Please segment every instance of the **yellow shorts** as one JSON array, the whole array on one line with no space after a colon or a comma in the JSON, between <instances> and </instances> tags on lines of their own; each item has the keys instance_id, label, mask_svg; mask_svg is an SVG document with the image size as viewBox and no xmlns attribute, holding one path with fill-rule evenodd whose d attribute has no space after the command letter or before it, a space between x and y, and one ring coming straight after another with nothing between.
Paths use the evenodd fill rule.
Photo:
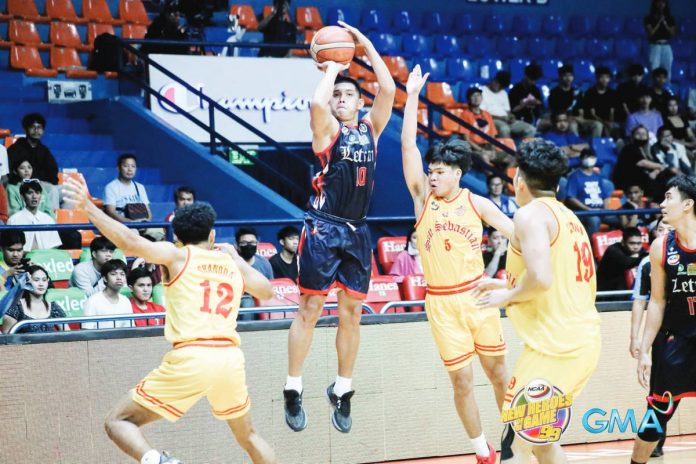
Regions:
<instances>
[{"instance_id":1,"label":"yellow shorts","mask_svg":"<svg viewBox=\"0 0 696 464\"><path fill-rule=\"evenodd\" d=\"M476 300L469 291L450 295L439 296L431 295L426 295L426 311L434 339L441 358L448 371L455 371L469 365L472 361L474 354L490 356L503 356L507 351L503 336L499 308L477 309Z\"/></svg>"},{"instance_id":2,"label":"yellow shorts","mask_svg":"<svg viewBox=\"0 0 696 464\"><path fill-rule=\"evenodd\" d=\"M243 416L249 411L250 401L245 381L245 360L241 349L229 343L212 343L177 347L165 355L160 366L149 373L132 391L132 400L172 422L181 418L202 396L206 396L215 417L221 420L228 420Z\"/></svg>"},{"instance_id":3,"label":"yellow shorts","mask_svg":"<svg viewBox=\"0 0 696 464\"><path fill-rule=\"evenodd\" d=\"M573 398L577 397L587 383L597 367L601 349L601 337L596 337L589 343L574 357L556 357L544 354L531 349L525 345L524 349L517 361L505 395L503 409L509 408L511 402L515 396L522 389L531 381L537 379L542 379L559 388L565 395L572 394Z\"/></svg>"}]
</instances>

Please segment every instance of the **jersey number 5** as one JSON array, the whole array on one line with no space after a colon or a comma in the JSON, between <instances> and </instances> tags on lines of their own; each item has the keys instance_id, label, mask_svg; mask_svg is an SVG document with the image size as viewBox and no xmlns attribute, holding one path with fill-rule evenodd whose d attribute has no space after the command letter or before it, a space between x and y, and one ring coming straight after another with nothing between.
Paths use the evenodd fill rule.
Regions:
<instances>
[{"instance_id":1,"label":"jersey number 5","mask_svg":"<svg viewBox=\"0 0 696 464\"><path fill-rule=\"evenodd\" d=\"M226 319L232 311L230 304L233 300L234 296L234 291L232 286L226 283L221 283L217 286L216 295L221 299L218 303L215 309L215 314L221 315ZM211 290L210 281L207 280L200 284L204 291L203 300L203 304L200 308L200 312L212 313L210 305L210 296Z\"/></svg>"},{"instance_id":2,"label":"jersey number 5","mask_svg":"<svg viewBox=\"0 0 696 464\"><path fill-rule=\"evenodd\" d=\"M367 175L367 168L365 167L359 167L355 169L357 169L356 186L360 187L366 185Z\"/></svg>"},{"instance_id":3,"label":"jersey number 5","mask_svg":"<svg viewBox=\"0 0 696 464\"><path fill-rule=\"evenodd\" d=\"M587 242L580 244L579 242L575 242L573 249L576 255L577 261L577 270L576 281L580 282L584 281L589 282L594 273L594 265L590 248Z\"/></svg>"}]
</instances>

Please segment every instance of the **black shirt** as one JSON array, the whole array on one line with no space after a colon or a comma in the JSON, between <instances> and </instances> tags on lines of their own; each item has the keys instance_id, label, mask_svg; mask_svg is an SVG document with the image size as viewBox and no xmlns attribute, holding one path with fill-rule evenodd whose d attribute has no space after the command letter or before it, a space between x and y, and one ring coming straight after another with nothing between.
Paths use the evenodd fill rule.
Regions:
<instances>
[{"instance_id":1,"label":"black shirt","mask_svg":"<svg viewBox=\"0 0 696 464\"><path fill-rule=\"evenodd\" d=\"M55 159L48 148L39 141L37 147L32 147L29 143L26 138L19 138L7 151L10 172L14 171L22 162L29 161L33 169L32 177L56 185L58 184L58 167Z\"/></svg>"},{"instance_id":2,"label":"black shirt","mask_svg":"<svg viewBox=\"0 0 696 464\"><path fill-rule=\"evenodd\" d=\"M664 126L670 130L676 140L686 140L688 135L687 132L688 124L687 126L683 118L681 118L684 125L676 127L669 117L663 116Z\"/></svg>"},{"instance_id":3,"label":"black shirt","mask_svg":"<svg viewBox=\"0 0 696 464\"><path fill-rule=\"evenodd\" d=\"M670 17L666 17L662 23L660 18L651 16L646 16L644 19L644 25L650 27L650 29L654 28L659 22L660 25L655 32L651 35L649 35L649 42L652 44L656 43L659 41L665 41L670 40L672 36L665 25L665 21L670 27L675 27L675 22L674 18Z\"/></svg>"},{"instance_id":4,"label":"black shirt","mask_svg":"<svg viewBox=\"0 0 696 464\"><path fill-rule=\"evenodd\" d=\"M663 258L663 264L666 275L666 305L664 313L663 325L664 329L686 337L696 337L696 318L694 314L694 296L696 292L696 251L687 249L677 238L676 231L671 230L665 238L665 250L666 254Z\"/></svg>"},{"instance_id":5,"label":"black shirt","mask_svg":"<svg viewBox=\"0 0 696 464\"><path fill-rule=\"evenodd\" d=\"M526 81L521 81L510 90L509 95L510 104L513 109L530 94L538 100L543 102L543 98L540 90L536 85L527 83ZM526 107L513 113L517 118L534 125L541 114L543 105L539 105L534 107Z\"/></svg>"},{"instance_id":6,"label":"black shirt","mask_svg":"<svg viewBox=\"0 0 696 464\"><path fill-rule=\"evenodd\" d=\"M608 247L603 256L597 270L597 291L622 290L627 290L625 271L636 267L647 253L643 247L638 257L631 257L625 249L622 242L618 242Z\"/></svg>"},{"instance_id":7,"label":"black shirt","mask_svg":"<svg viewBox=\"0 0 696 464\"><path fill-rule=\"evenodd\" d=\"M576 114L580 101L580 94L577 88L572 87L568 90L563 90L559 85L550 91L548 102L549 108L552 114L556 114L566 112L573 114Z\"/></svg>"},{"instance_id":8,"label":"black shirt","mask_svg":"<svg viewBox=\"0 0 696 464\"><path fill-rule=\"evenodd\" d=\"M661 113L661 114L665 114L667 110L667 106L669 98L673 96L672 92L665 88L663 88L661 93L657 93L654 88L650 88L650 94L652 98L651 104L651 108Z\"/></svg>"},{"instance_id":9,"label":"black shirt","mask_svg":"<svg viewBox=\"0 0 696 464\"><path fill-rule=\"evenodd\" d=\"M187 34L180 30L177 25L169 22L164 14L160 14L149 26L144 39L151 39L185 41L188 40ZM157 45L145 43L140 50L144 53L171 54L189 54L189 45L167 45L159 44Z\"/></svg>"},{"instance_id":10,"label":"black shirt","mask_svg":"<svg viewBox=\"0 0 696 464\"><path fill-rule=\"evenodd\" d=\"M638 215L638 222L637 226L647 226L653 221L653 216L649 214L645 214L641 215ZM630 210L636 208L631 202L625 201L622 205L621 209ZM643 205L639 208L647 208L650 206Z\"/></svg>"},{"instance_id":11,"label":"black shirt","mask_svg":"<svg viewBox=\"0 0 696 464\"><path fill-rule=\"evenodd\" d=\"M491 277L495 277L498 272L505 269L506 263L507 252L500 256L498 266L495 272ZM487 267L492 260L495 252L488 251L483 253L484 266Z\"/></svg>"},{"instance_id":12,"label":"black shirt","mask_svg":"<svg viewBox=\"0 0 696 464\"><path fill-rule=\"evenodd\" d=\"M639 110L639 106L638 99L641 94L649 91L648 87L641 83L635 86L634 82L629 80L629 81L620 83L617 89L617 96L620 104L626 104L629 110L629 114ZM621 109L618 114L622 121L624 120L629 116Z\"/></svg>"},{"instance_id":13,"label":"black shirt","mask_svg":"<svg viewBox=\"0 0 696 464\"><path fill-rule=\"evenodd\" d=\"M274 14L273 18L269 21L263 29L264 42L271 43L295 43L297 40L297 27L291 22L285 19L279 14ZM259 50L259 57L284 57L288 55L289 50L284 48L266 48Z\"/></svg>"},{"instance_id":14,"label":"black shirt","mask_svg":"<svg viewBox=\"0 0 696 464\"><path fill-rule=\"evenodd\" d=\"M297 254L293 255L292 263L288 264L281 258L280 253L277 253L269 259L273 272L274 278L287 278L296 281L298 276L298 271Z\"/></svg>"},{"instance_id":15,"label":"black shirt","mask_svg":"<svg viewBox=\"0 0 696 464\"><path fill-rule=\"evenodd\" d=\"M606 120L610 120L610 112L613 108L615 111L617 104L617 96L616 92L608 87L603 94L598 92L597 87L592 87L585 92L583 99L583 105L586 112L585 116L590 116L590 109L594 108L596 115L600 118Z\"/></svg>"}]
</instances>

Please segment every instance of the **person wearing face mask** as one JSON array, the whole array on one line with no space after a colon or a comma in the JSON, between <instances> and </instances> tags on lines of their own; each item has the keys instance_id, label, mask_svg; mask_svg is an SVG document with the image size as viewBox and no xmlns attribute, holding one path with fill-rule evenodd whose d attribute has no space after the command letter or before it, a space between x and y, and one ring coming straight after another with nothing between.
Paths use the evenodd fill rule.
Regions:
<instances>
[{"instance_id":1,"label":"person wearing face mask","mask_svg":"<svg viewBox=\"0 0 696 464\"><path fill-rule=\"evenodd\" d=\"M597 157L594 151L590 149L584 149L580 156L580 161L581 167L573 172L568 178L566 205L573 210L588 211L604 209L608 207L608 201L611 196L613 189L605 179L594 171L595 166L597 161ZM585 227L589 236L599 231L601 220L600 216L584 216L579 219Z\"/></svg>"},{"instance_id":2,"label":"person wearing face mask","mask_svg":"<svg viewBox=\"0 0 696 464\"><path fill-rule=\"evenodd\" d=\"M664 165L651 153L649 145L649 134L647 128L641 124L633 129L630 142L624 146L619 155L614 171L613 180L617 187L626 191L633 185L638 185L642 187L648 197L657 200L664 191L664 185L671 175Z\"/></svg>"},{"instance_id":3,"label":"person wearing face mask","mask_svg":"<svg viewBox=\"0 0 696 464\"><path fill-rule=\"evenodd\" d=\"M407 247L397 255L388 274L396 277L397 282L402 282L405 276L413 274L423 274L423 272L420 255L417 246L417 233L414 227L412 228L407 237Z\"/></svg>"},{"instance_id":4,"label":"person wearing face mask","mask_svg":"<svg viewBox=\"0 0 696 464\"><path fill-rule=\"evenodd\" d=\"M235 235L236 244L236 248L241 258L245 260L249 265L260 273L269 280L274 278L273 270L271 265L267 259L257 253L258 239L258 234L254 228L247 227L243 227L238 229ZM242 308L256 306L253 298L250 294L246 293L242 296L241 305ZM237 320L253 320L253 314L243 314L241 311Z\"/></svg>"}]
</instances>

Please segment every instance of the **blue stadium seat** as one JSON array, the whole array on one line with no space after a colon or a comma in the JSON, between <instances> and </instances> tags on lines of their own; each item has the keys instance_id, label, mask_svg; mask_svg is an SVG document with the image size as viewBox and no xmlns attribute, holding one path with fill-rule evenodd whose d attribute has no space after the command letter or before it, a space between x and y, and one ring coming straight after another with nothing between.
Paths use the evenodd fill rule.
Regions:
<instances>
[{"instance_id":1,"label":"blue stadium seat","mask_svg":"<svg viewBox=\"0 0 696 464\"><path fill-rule=\"evenodd\" d=\"M675 59L688 61L693 55L694 49L694 41L683 37L678 37L672 41L672 48Z\"/></svg>"},{"instance_id":2,"label":"blue stadium seat","mask_svg":"<svg viewBox=\"0 0 696 464\"><path fill-rule=\"evenodd\" d=\"M327 20L326 25L337 25L339 20L347 23L351 25L357 25L358 16L357 11L344 7L330 7L327 11Z\"/></svg>"},{"instance_id":3,"label":"blue stadium seat","mask_svg":"<svg viewBox=\"0 0 696 464\"><path fill-rule=\"evenodd\" d=\"M457 37L452 35L435 35L434 42L435 54L439 57L454 57L462 55L462 47Z\"/></svg>"},{"instance_id":4,"label":"blue stadium seat","mask_svg":"<svg viewBox=\"0 0 696 464\"><path fill-rule=\"evenodd\" d=\"M432 50L432 39L429 38L420 34L411 34L407 33L402 35L402 48L404 56L410 57L421 56L427 56L431 54Z\"/></svg>"},{"instance_id":5,"label":"blue stadium seat","mask_svg":"<svg viewBox=\"0 0 696 464\"><path fill-rule=\"evenodd\" d=\"M446 61L446 69L448 78L453 81L457 81L472 82L478 80L479 76L477 67L472 61L461 58L451 58Z\"/></svg>"},{"instance_id":6,"label":"blue stadium seat","mask_svg":"<svg viewBox=\"0 0 696 464\"><path fill-rule=\"evenodd\" d=\"M413 30L419 24L413 13L406 10L402 10L400 11L396 11L392 17L392 31L397 32L407 32Z\"/></svg>"},{"instance_id":7,"label":"blue stadium seat","mask_svg":"<svg viewBox=\"0 0 696 464\"><path fill-rule=\"evenodd\" d=\"M390 56L401 55L401 50L400 37L387 33L374 33L368 33L369 40L370 39L378 52L382 55Z\"/></svg>"},{"instance_id":8,"label":"blue stadium seat","mask_svg":"<svg viewBox=\"0 0 696 464\"><path fill-rule=\"evenodd\" d=\"M496 73L504 69L502 61L494 58L488 58L479 61L479 74L480 78L486 81L493 78Z\"/></svg>"},{"instance_id":9,"label":"blue stadium seat","mask_svg":"<svg viewBox=\"0 0 696 464\"><path fill-rule=\"evenodd\" d=\"M632 38L624 38L616 39L614 48L615 52L615 56L622 60L629 61L641 61L641 48L640 39Z\"/></svg>"},{"instance_id":10,"label":"blue stadium seat","mask_svg":"<svg viewBox=\"0 0 696 464\"><path fill-rule=\"evenodd\" d=\"M553 82L558 80L558 69L562 63L558 60L554 58L547 58L538 59L537 62L542 68L543 76L540 82L547 83Z\"/></svg>"},{"instance_id":11,"label":"blue stadium seat","mask_svg":"<svg viewBox=\"0 0 696 464\"><path fill-rule=\"evenodd\" d=\"M558 57L564 61L572 60L576 58L584 56L585 41L584 39L567 37L562 37L557 39L556 44L556 53Z\"/></svg>"},{"instance_id":12,"label":"blue stadium seat","mask_svg":"<svg viewBox=\"0 0 696 464\"><path fill-rule=\"evenodd\" d=\"M579 16L571 16L569 24L569 33L574 36L586 38L587 37L594 32L595 27L594 18L582 15Z\"/></svg>"},{"instance_id":13,"label":"blue stadium seat","mask_svg":"<svg viewBox=\"0 0 696 464\"><path fill-rule=\"evenodd\" d=\"M259 32L246 32L243 37L243 41L259 43L263 42L263 33ZM257 57L261 48L239 48L239 56L252 57Z\"/></svg>"},{"instance_id":14,"label":"blue stadium seat","mask_svg":"<svg viewBox=\"0 0 696 464\"><path fill-rule=\"evenodd\" d=\"M542 22L542 29L547 35L554 36L560 36L564 34L566 30L565 22L563 17L551 15L544 18Z\"/></svg>"},{"instance_id":15,"label":"blue stadium seat","mask_svg":"<svg viewBox=\"0 0 696 464\"><path fill-rule=\"evenodd\" d=\"M679 35L686 37L690 37L692 38L696 37L696 19L690 17L686 18L680 18L678 22L679 31Z\"/></svg>"},{"instance_id":16,"label":"blue stadium seat","mask_svg":"<svg viewBox=\"0 0 696 464\"><path fill-rule=\"evenodd\" d=\"M686 83L689 79L689 67L687 63L680 61L674 61L671 72L671 81L678 83Z\"/></svg>"},{"instance_id":17,"label":"blue stadium seat","mask_svg":"<svg viewBox=\"0 0 696 464\"><path fill-rule=\"evenodd\" d=\"M483 58L488 57L492 55L495 48L495 44L494 39L487 36L477 35L472 37L468 40L467 47L468 52L470 56L477 58Z\"/></svg>"},{"instance_id":18,"label":"blue stadium seat","mask_svg":"<svg viewBox=\"0 0 696 464\"><path fill-rule=\"evenodd\" d=\"M575 75L575 82L579 85L591 83L595 82L595 74L594 76L595 69L594 65L590 61L586 60L575 60L573 64Z\"/></svg>"},{"instance_id":19,"label":"blue stadium seat","mask_svg":"<svg viewBox=\"0 0 696 464\"><path fill-rule=\"evenodd\" d=\"M613 41L606 38L595 38L588 39L585 45L585 56L592 59L604 59L610 57L613 53Z\"/></svg>"},{"instance_id":20,"label":"blue stadium seat","mask_svg":"<svg viewBox=\"0 0 696 464\"><path fill-rule=\"evenodd\" d=\"M430 74L429 80L433 82L441 82L446 80L446 64L444 60L438 60L433 57L417 57L414 61L414 65L418 63L421 67L423 73L429 72Z\"/></svg>"},{"instance_id":21,"label":"blue stadium seat","mask_svg":"<svg viewBox=\"0 0 696 464\"><path fill-rule=\"evenodd\" d=\"M509 16L499 15L492 15L487 17L485 21L484 28L485 32L492 34L506 34L510 31L511 27L511 22Z\"/></svg>"},{"instance_id":22,"label":"blue stadium seat","mask_svg":"<svg viewBox=\"0 0 696 464\"><path fill-rule=\"evenodd\" d=\"M524 37L535 36L539 34L541 29L541 22L538 16L524 15L517 15L513 17L512 29L512 33Z\"/></svg>"},{"instance_id":23,"label":"blue stadium seat","mask_svg":"<svg viewBox=\"0 0 696 464\"><path fill-rule=\"evenodd\" d=\"M696 80L696 62L691 62L689 66L689 72L691 79L692 79Z\"/></svg>"},{"instance_id":24,"label":"blue stadium seat","mask_svg":"<svg viewBox=\"0 0 696 464\"><path fill-rule=\"evenodd\" d=\"M460 35L468 35L476 33L481 32L482 28L482 22L480 17L475 17L468 13L461 13L457 14L453 23L453 31Z\"/></svg>"},{"instance_id":25,"label":"blue stadium seat","mask_svg":"<svg viewBox=\"0 0 696 464\"><path fill-rule=\"evenodd\" d=\"M618 36L621 32L623 24L619 18L612 16L602 16L598 19L597 30L600 36L607 37L614 37Z\"/></svg>"},{"instance_id":26,"label":"blue stadium seat","mask_svg":"<svg viewBox=\"0 0 696 464\"><path fill-rule=\"evenodd\" d=\"M519 37L505 35L499 38L496 45L497 55L507 59L524 55L526 48L526 42L522 39L517 38Z\"/></svg>"},{"instance_id":27,"label":"blue stadium seat","mask_svg":"<svg viewBox=\"0 0 696 464\"><path fill-rule=\"evenodd\" d=\"M230 35L227 28L221 27L206 27L204 30L204 37L206 41L213 42L226 42ZM217 55L222 51L223 47L206 47L206 50L211 52Z\"/></svg>"},{"instance_id":28,"label":"blue stadium seat","mask_svg":"<svg viewBox=\"0 0 696 464\"><path fill-rule=\"evenodd\" d=\"M442 13L438 11L429 11L425 13L423 21L423 27L425 31L434 34L445 34L451 30L452 24L452 15Z\"/></svg>"},{"instance_id":29,"label":"blue stadium seat","mask_svg":"<svg viewBox=\"0 0 696 464\"><path fill-rule=\"evenodd\" d=\"M363 10L361 16L361 27L362 32L377 31L384 31L388 29L389 23L389 19L387 15L383 10L375 9L370 9L368 10Z\"/></svg>"},{"instance_id":30,"label":"blue stadium seat","mask_svg":"<svg viewBox=\"0 0 696 464\"><path fill-rule=\"evenodd\" d=\"M625 37L645 37L645 31L642 17L632 16L625 19L622 31L622 35Z\"/></svg>"},{"instance_id":31,"label":"blue stadium seat","mask_svg":"<svg viewBox=\"0 0 696 464\"><path fill-rule=\"evenodd\" d=\"M535 37L527 40L527 45L526 56L533 58L544 58L555 54L556 40L550 37Z\"/></svg>"},{"instance_id":32,"label":"blue stadium seat","mask_svg":"<svg viewBox=\"0 0 696 464\"><path fill-rule=\"evenodd\" d=\"M508 61L509 70L511 75L511 83L515 84L521 80L524 76L524 69L529 63L530 65L530 60L522 58L514 59Z\"/></svg>"},{"instance_id":33,"label":"blue stadium seat","mask_svg":"<svg viewBox=\"0 0 696 464\"><path fill-rule=\"evenodd\" d=\"M592 138L591 146L597 155L598 163L601 164L616 164L617 154L616 145L613 139L609 137L605 138Z\"/></svg>"}]
</instances>

